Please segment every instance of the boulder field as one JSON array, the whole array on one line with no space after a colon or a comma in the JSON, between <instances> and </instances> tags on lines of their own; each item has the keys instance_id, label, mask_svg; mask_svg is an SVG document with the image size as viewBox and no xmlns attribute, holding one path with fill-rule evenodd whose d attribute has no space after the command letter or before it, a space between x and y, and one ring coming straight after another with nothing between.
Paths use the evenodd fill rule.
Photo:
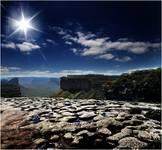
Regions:
<instances>
[{"instance_id":1,"label":"boulder field","mask_svg":"<svg viewBox=\"0 0 162 150\"><path fill-rule=\"evenodd\" d=\"M12 148L16 149L20 148L26 149L30 148L43 149L51 148L52 149L73 148L80 149L78 148L109 149L117 150L122 149L161 149L161 137L162 133L161 124L161 105L157 104L138 102L111 101L109 100L81 99L72 99L36 97L28 98L30 97L18 97L14 98L1 98L1 145L2 149L7 149Z\"/></svg>"}]
</instances>

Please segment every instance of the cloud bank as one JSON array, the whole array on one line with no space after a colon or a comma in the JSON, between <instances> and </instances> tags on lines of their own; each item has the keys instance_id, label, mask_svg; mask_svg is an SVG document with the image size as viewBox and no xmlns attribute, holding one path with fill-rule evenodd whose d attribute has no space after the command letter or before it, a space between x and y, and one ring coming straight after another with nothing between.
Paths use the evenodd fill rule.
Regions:
<instances>
[{"instance_id":1,"label":"cloud bank","mask_svg":"<svg viewBox=\"0 0 162 150\"><path fill-rule=\"evenodd\" d=\"M120 38L114 41L112 41L110 37L99 37L98 35L91 32L79 31L73 32L70 30L64 29L60 27L53 27L52 29L60 35L63 40L65 40L65 44L71 45L72 46L73 44L77 44L80 46L78 47L72 47L71 50L74 54L84 56L93 56L96 58L98 58L108 60L112 60L112 59L116 61L123 62L131 61L133 59L129 56L119 57L114 55L113 52L117 51L121 51L130 53L131 54L138 55L143 54L151 50L155 50L160 49L161 45L160 43L155 43L140 41L132 41L126 38Z\"/></svg>"}]
</instances>

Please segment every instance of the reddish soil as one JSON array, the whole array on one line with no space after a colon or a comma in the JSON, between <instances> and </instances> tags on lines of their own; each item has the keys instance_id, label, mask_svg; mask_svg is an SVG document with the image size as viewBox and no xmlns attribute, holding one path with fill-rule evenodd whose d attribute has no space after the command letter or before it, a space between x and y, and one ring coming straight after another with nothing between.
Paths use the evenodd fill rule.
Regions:
<instances>
[{"instance_id":1,"label":"reddish soil","mask_svg":"<svg viewBox=\"0 0 162 150\"><path fill-rule=\"evenodd\" d=\"M26 114L21 112L21 111L16 110L12 109L14 110L7 110L2 112L1 114L1 118L0 122L1 126L1 149L31 149L35 148L35 145L33 143L33 138L37 133L37 131L35 129L31 128L21 128L25 125L29 124L29 122L25 121L25 118Z\"/></svg>"}]
</instances>

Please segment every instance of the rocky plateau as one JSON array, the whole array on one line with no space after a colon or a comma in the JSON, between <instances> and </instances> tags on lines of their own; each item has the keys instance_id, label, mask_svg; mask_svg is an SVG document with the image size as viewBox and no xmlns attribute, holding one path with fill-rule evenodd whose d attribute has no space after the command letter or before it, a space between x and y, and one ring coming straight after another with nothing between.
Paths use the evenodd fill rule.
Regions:
<instances>
[{"instance_id":1,"label":"rocky plateau","mask_svg":"<svg viewBox=\"0 0 162 150\"><path fill-rule=\"evenodd\" d=\"M30 98L28 97L17 97L13 98L1 98L1 145L2 149L8 149L12 148L16 149L20 148L33 149L61 149L65 148L72 149L84 148L99 149L103 148L116 150L123 149L161 149L161 137L162 133L161 124L161 105L159 104L136 102L115 101L107 100L83 99L69 99L57 98L35 97Z\"/></svg>"}]
</instances>

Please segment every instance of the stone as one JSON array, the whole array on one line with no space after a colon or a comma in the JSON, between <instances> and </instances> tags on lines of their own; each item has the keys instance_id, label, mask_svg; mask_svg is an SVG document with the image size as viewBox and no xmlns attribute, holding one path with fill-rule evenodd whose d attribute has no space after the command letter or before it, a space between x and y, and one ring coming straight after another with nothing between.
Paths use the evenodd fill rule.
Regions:
<instances>
[{"instance_id":1,"label":"stone","mask_svg":"<svg viewBox=\"0 0 162 150\"><path fill-rule=\"evenodd\" d=\"M83 130L81 131L76 134L77 136L81 136L85 135L92 136L95 134L91 132L90 132L87 130Z\"/></svg>"},{"instance_id":2,"label":"stone","mask_svg":"<svg viewBox=\"0 0 162 150\"><path fill-rule=\"evenodd\" d=\"M141 141L134 137L126 137L124 138L120 140L119 140L118 144L119 142L119 146L117 147L124 148L129 149L127 148L136 149L142 149L146 148L147 144L147 143Z\"/></svg>"},{"instance_id":3,"label":"stone","mask_svg":"<svg viewBox=\"0 0 162 150\"><path fill-rule=\"evenodd\" d=\"M77 118L74 116L68 116L58 119L62 122L72 122Z\"/></svg>"},{"instance_id":4,"label":"stone","mask_svg":"<svg viewBox=\"0 0 162 150\"><path fill-rule=\"evenodd\" d=\"M62 112L62 115L65 116L73 116L75 114L68 112Z\"/></svg>"},{"instance_id":5,"label":"stone","mask_svg":"<svg viewBox=\"0 0 162 150\"><path fill-rule=\"evenodd\" d=\"M106 128L110 125L116 126L120 126L123 124L120 122L115 120L115 118L109 117L110 118L105 118L96 122L97 126L100 127L106 127Z\"/></svg>"},{"instance_id":6,"label":"stone","mask_svg":"<svg viewBox=\"0 0 162 150\"><path fill-rule=\"evenodd\" d=\"M45 139L41 138L34 140L34 143L37 145L43 144L47 141Z\"/></svg>"},{"instance_id":7,"label":"stone","mask_svg":"<svg viewBox=\"0 0 162 150\"><path fill-rule=\"evenodd\" d=\"M107 135L111 135L111 131L106 128L101 128L98 130L98 134L99 133Z\"/></svg>"},{"instance_id":8,"label":"stone","mask_svg":"<svg viewBox=\"0 0 162 150\"><path fill-rule=\"evenodd\" d=\"M125 112L121 112L121 114L120 112L116 118L116 120L126 120L131 118L131 115Z\"/></svg>"},{"instance_id":9,"label":"stone","mask_svg":"<svg viewBox=\"0 0 162 150\"><path fill-rule=\"evenodd\" d=\"M138 134L140 130L133 130L133 135L138 135Z\"/></svg>"},{"instance_id":10,"label":"stone","mask_svg":"<svg viewBox=\"0 0 162 150\"><path fill-rule=\"evenodd\" d=\"M73 139L73 135L69 132L65 134L64 137L66 139Z\"/></svg>"},{"instance_id":11,"label":"stone","mask_svg":"<svg viewBox=\"0 0 162 150\"><path fill-rule=\"evenodd\" d=\"M140 120L147 120L147 119L144 115L136 114L134 116L133 114L132 120L137 120L135 119Z\"/></svg>"},{"instance_id":12,"label":"stone","mask_svg":"<svg viewBox=\"0 0 162 150\"><path fill-rule=\"evenodd\" d=\"M105 118L101 115L99 115L93 118L94 121L98 121L103 119Z\"/></svg>"},{"instance_id":13,"label":"stone","mask_svg":"<svg viewBox=\"0 0 162 150\"><path fill-rule=\"evenodd\" d=\"M52 141L58 141L59 137L58 135L54 135L49 139Z\"/></svg>"},{"instance_id":14,"label":"stone","mask_svg":"<svg viewBox=\"0 0 162 150\"><path fill-rule=\"evenodd\" d=\"M156 141L160 140L160 136L156 133L150 132L150 133L146 131L139 131L138 134L138 138L145 141L158 140Z\"/></svg>"},{"instance_id":15,"label":"stone","mask_svg":"<svg viewBox=\"0 0 162 150\"><path fill-rule=\"evenodd\" d=\"M94 117L95 116L97 115L93 112L84 112L83 114L78 117L81 119L90 119Z\"/></svg>"},{"instance_id":16,"label":"stone","mask_svg":"<svg viewBox=\"0 0 162 150\"><path fill-rule=\"evenodd\" d=\"M125 128L121 130L122 131L111 136L107 137L107 140L114 141L118 141L123 138L127 136L130 136L132 134L132 130L130 129Z\"/></svg>"},{"instance_id":17,"label":"stone","mask_svg":"<svg viewBox=\"0 0 162 150\"><path fill-rule=\"evenodd\" d=\"M84 138L81 136L76 136L72 142L71 144L74 145L76 145L80 143L80 139L81 140Z\"/></svg>"}]
</instances>

